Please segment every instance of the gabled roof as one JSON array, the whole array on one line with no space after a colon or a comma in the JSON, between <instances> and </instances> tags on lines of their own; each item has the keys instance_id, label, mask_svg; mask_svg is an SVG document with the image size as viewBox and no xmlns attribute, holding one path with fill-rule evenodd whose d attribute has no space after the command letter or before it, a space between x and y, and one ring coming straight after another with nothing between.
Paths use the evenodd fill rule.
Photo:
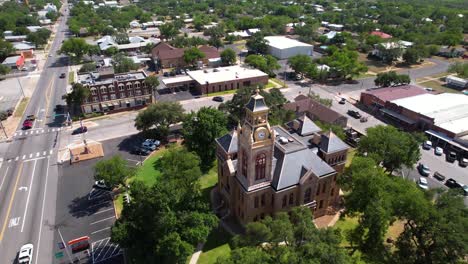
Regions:
<instances>
[{"instance_id":1,"label":"gabled roof","mask_svg":"<svg viewBox=\"0 0 468 264\"><path fill-rule=\"evenodd\" d=\"M377 36L381 38L386 39L392 38L392 35L390 35L386 33L379 31L374 31L369 34L372 35Z\"/></svg>"},{"instance_id":2,"label":"gabled roof","mask_svg":"<svg viewBox=\"0 0 468 264\"><path fill-rule=\"evenodd\" d=\"M264 100L263 96L262 96L258 93L252 96L249 101L246 105L245 107L251 111L254 112L260 111L264 111L269 109Z\"/></svg>"},{"instance_id":3,"label":"gabled roof","mask_svg":"<svg viewBox=\"0 0 468 264\"><path fill-rule=\"evenodd\" d=\"M227 152L225 153L233 153L237 152L238 142L237 130L232 130L231 132L221 137L216 139L217 143Z\"/></svg>"},{"instance_id":4,"label":"gabled roof","mask_svg":"<svg viewBox=\"0 0 468 264\"><path fill-rule=\"evenodd\" d=\"M206 45L202 45L204 46L199 46L201 47L197 48L205 54L205 58L207 59L220 58L220 54L219 52L216 48Z\"/></svg>"},{"instance_id":5,"label":"gabled roof","mask_svg":"<svg viewBox=\"0 0 468 264\"><path fill-rule=\"evenodd\" d=\"M307 114L303 114L302 116L288 123L285 125L292 129L297 133L302 136L307 136L321 131L320 127L319 127L311 120L305 115Z\"/></svg>"},{"instance_id":6,"label":"gabled roof","mask_svg":"<svg viewBox=\"0 0 468 264\"><path fill-rule=\"evenodd\" d=\"M321 139L319 147L321 151L325 152L326 153L331 153L347 149L350 147L339 138L331 131L331 130L326 133L321 135Z\"/></svg>"}]
</instances>

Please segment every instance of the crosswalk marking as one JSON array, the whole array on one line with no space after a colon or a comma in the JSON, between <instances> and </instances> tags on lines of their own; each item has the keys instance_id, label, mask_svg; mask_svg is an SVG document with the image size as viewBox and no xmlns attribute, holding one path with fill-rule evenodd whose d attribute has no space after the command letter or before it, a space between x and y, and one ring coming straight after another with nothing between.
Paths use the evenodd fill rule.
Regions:
<instances>
[{"instance_id":1,"label":"crosswalk marking","mask_svg":"<svg viewBox=\"0 0 468 264\"><path fill-rule=\"evenodd\" d=\"M40 153L38 151L36 154L36 157L39 157Z\"/></svg>"},{"instance_id":2,"label":"crosswalk marking","mask_svg":"<svg viewBox=\"0 0 468 264\"><path fill-rule=\"evenodd\" d=\"M24 160L26 157L26 155L23 155L22 159Z\"/></svg>"},{"instance_id":3,"label":"crosswalk marking","mask_svg":"<svg viewBox=\"0 0 468 264\"><path fill-rule=\"evenodd\" d=\"M29 156L29 158L32 158L33 154L31 153Z\"/></svg>"},{"instance_id":4,"label":"crosswalk marking","mask_svg":"<svg viewBox=\"0 0 468 264\"><path fill-rule=\"evenodd\" d=\"M43 151L43 155L46 155L47 152L45 151Z\"/></svg>"},{"instance_id":5,"label":"crosswalk marking","mask_svg":"<svg viewBox=\"0 0 468 264\"><path fill-rule=\"evenodd\" d=\"M15 161L18 161L19 160L19 156L18 155L15 159Z\"/></svg>"},{"instance_id":6,"label":"crosswalk marking","mask_svg":"<svg viewBox=\"0 0 468 264\"><path fill-rule=\"evenodd\" d=\"M53 150L51 150L50 149L49 154L52 154L53 152Z\"/></svg>"}]
</instances>

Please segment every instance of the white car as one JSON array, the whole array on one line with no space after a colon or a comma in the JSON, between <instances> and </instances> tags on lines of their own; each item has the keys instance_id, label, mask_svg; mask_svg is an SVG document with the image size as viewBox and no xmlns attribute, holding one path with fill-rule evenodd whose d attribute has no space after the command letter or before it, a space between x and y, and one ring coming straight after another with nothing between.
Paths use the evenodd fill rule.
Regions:
<instances>
[{"instance_id":1,"label":"white car","mask_svg":"<svg viewBox=\"0 0 468 264\"><path fill-rule=\"evenodd\" d=\"M443 149L440 147L436 147L435 150L435 155L441 156L443 153Z\"/></svg>"},{"instance_id":2,"label":"white car","mask_svg":"<svg viewBox=\"0 0 468 264\"><path fill-rule=\"evenodd\" d=\"M418 186L423 189L426 190L428 190L429 186L428 188L428 183L426 178L420 177L418 182Z\"/></svg>"},{"instance_id":3,"label":"white car","mask_svg":"<svg viewBox=\"0 0 468 264\"><path fill-rule=\"evenodd\" d=\"M424 149L428 150L432 148L432 142L430 141L425 141L423 144L423 149Z\"/></svg>"},{"instance_id":4,"label":"white car","mask_svg":"<svg viewBox=\"0 0 468 264\"><path fill-rule=\"evenodd\" d=\"M26 244L21 247L18 258L18 263L23 264L30 264L32 263L33 251L33 244Z\"/></svg>"}]
</instances>

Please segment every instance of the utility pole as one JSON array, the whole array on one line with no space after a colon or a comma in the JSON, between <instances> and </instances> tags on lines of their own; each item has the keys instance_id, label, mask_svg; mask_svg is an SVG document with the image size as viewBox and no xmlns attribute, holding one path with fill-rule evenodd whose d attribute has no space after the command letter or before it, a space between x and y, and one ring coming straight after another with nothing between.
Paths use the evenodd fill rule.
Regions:
<instances>
[{"instance_id":1,"label":"utility pole","mask_svg":"<svg viewBox=\"0 0 468 264\"><path fill-rule=\"evenodd\" d=\"M20 87L21 92L23 97L25 97L25 95L21 82L20 82L18 77L16 77L18 83Z\"/></svg>"},{"instance_id":2,"label":"utility pole","mask_svg":"<svg viewBox=\"0 0 468 264\"><path fill-rule=\"evenodd\" d=\"M59 235L63 244L65 248L66 253L69 259L70 263L74 263L70 254L68 250L68 244L66 244L60 231L60 227L59 226L55 227L57 228Z\"/></svg>"},{"instance_id":3,"label":"utility pole","mask_svg":"<svg viewBox=\"0 0 468 264\"><path fill-rule=\"evenodd\" d=\"M0 125L5 135L5 138L8 138L7 134L3 125L2 121L0 121Z\"/></svg>"}]
</instances>

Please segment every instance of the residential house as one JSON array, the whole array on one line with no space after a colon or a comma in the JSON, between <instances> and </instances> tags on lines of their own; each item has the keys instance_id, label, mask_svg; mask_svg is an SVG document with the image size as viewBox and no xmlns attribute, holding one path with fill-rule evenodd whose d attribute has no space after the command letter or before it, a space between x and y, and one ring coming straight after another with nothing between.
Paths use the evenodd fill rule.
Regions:
<instances>
[{"instance_id":1,"label":"residential house","mask_svg":"<svg viewBox=\"0 0 468 264\"><path fill-rule=\"evenodd\" d=\"M383 39L388 39L392 38L392 35L379 31L373 31L369 34L372 35L377 36Z\"/></svg>"},{"instance_id":2,"label":"residential house","mask_svg":"<svg viewBox=\"0 0 468 264\"><path fill-rule=\"evenodd\" d=\"M465 49L463 48L459 48L446 46L441 46L437 55L448 58L454 58L463 56L465 52Z\"/></svg>"}]
</instances>

